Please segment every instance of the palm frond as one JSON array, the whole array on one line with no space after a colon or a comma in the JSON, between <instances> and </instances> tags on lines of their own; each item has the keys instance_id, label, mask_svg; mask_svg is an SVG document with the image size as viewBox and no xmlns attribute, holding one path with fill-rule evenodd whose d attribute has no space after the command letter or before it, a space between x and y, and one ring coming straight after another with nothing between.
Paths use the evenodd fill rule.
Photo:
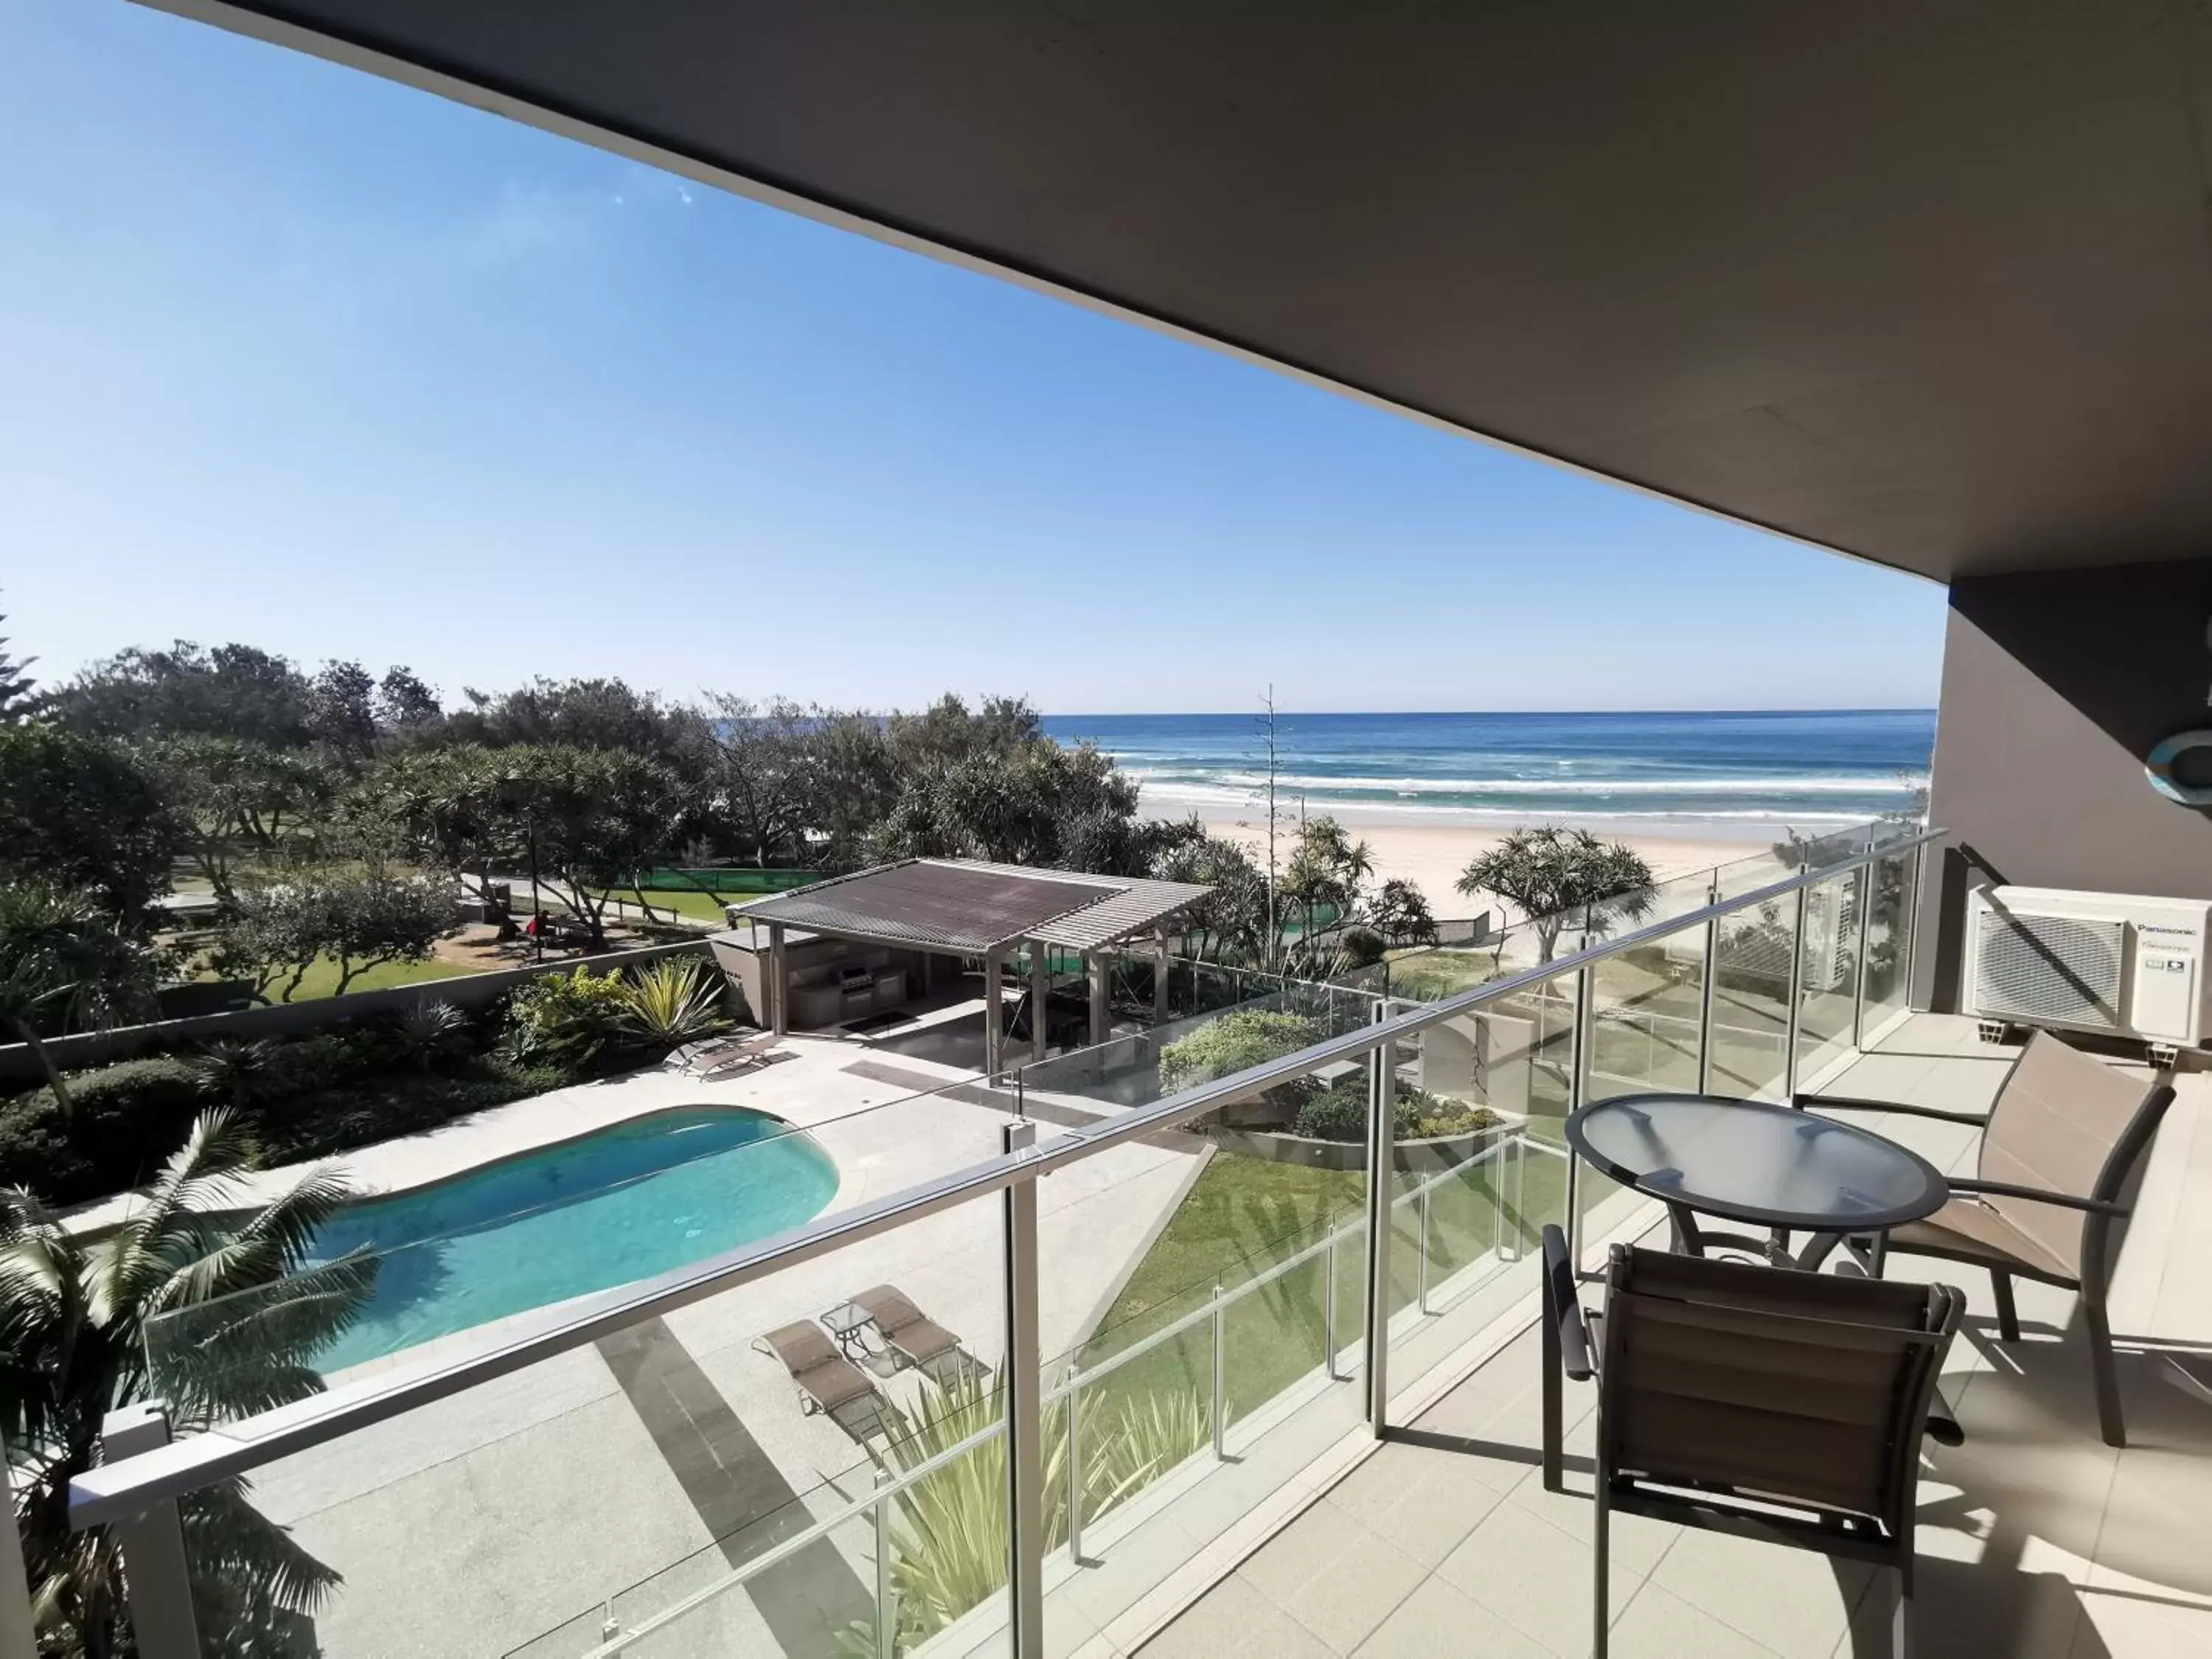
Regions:
<instances>
[{"instance_id":1,"label":"palm frond","mask_svg":"<svg viewBox=\"0 0 2212 1659\"><path fill-rule=\"evenodd\" d=\"M316 1612L343 1581L342 1573L315 1559L292 1538L289 1529L269 1520L247 1501L246 1482L234 1480L202 1489L179 1500L179 1514L198 1600L212 1601L258 1626L273 1613Z\"/></svg>"}]
</instances>

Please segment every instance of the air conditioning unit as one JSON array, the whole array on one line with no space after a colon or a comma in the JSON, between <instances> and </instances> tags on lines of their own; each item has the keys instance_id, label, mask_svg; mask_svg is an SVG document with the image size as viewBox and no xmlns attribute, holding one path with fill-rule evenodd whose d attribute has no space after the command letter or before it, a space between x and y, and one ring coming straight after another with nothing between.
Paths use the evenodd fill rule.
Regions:
<instances>
[{"instance_id":1,"label":"air conditioning unit","mask_svg":"<svg viewBox=\"0 0 2212 1659\"><path fill-rule=\"evenodd\" d=\"M2106 1033L2163 1046L2197 1046L2209 1030L2206 964L2212 902L1995 885L1970 893L1967 911L1967 1012L1983 1020Z\"/></svg>"}]
</instances>

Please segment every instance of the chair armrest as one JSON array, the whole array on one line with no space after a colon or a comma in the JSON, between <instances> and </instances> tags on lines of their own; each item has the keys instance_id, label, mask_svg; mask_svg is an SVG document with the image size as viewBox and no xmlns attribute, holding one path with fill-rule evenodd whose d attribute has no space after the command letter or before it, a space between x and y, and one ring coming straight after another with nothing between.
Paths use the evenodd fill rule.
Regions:
<instances>
[{"instance_id":1,"label":"chair armrest","mask_svg":"<svg viewBox=\"0 0 2212 1659\"><path fill-rule=\"evenodd\" d=\"M1964 1178L1947 1178L1947 1183L1952 1192L1978 1195L1993 1195L2040 1202L2118 1218L2130 1214L2130 1207L2112 1201L2075 1195L2008 1183Z\"/></svg>"},{"instance_id":2,"label":"chair armrest","mask_svg":"<svg viewBox=\"0 0 2212 1659\"><path fill-rule=\"evenodd\" d=\"M1546 1316L1554 1322L1563 1373L1577 1381L1589 1381L1594 1371L1587 1329L1568 1256L1565 1234L1556 1224L1547 1224L1540 1235Z\"/></svg>"},{"instance_id":3,"label":"chair armrest","mask_svg":"<svg viewBox=\"0 0 2212 1659\"><path fill-rule=\"evenodd\" d=\"M1987 1115L1960 1113L1899 1103L1801 1093L1792 1096L1792 1105L1798 1109L1814 1109L1823 1111L1862 1111L1891 1113L1948 1121L1975 1127L1986 1127Z\"/></svg>"}]
</instances>

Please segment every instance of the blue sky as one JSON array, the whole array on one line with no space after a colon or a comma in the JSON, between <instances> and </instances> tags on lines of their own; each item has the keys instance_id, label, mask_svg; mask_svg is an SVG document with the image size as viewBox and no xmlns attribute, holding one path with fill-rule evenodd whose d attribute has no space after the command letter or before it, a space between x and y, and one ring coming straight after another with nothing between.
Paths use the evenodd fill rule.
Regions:
<instances>
[{"instance_id":1,"label":"blue sky","mask_svg":"<svg viewBox=\"0 0 2212 1659\"><path fill-rule=\"evenodd\" d=\"M55 675L133 643L243 639L299 658L408 662L450 694L545 674L616 673L681 696L707 687L872 706L918 702L943 689L1024 692L1049 711L1241 709L1271 680L1286 708L1454 709L1926 706L1935 701L1942 592L1443 434L1150 331L746 202L434 97L118 0L8 0L0 18L0 602L13 644Z\"/></svg>"}]
</instances>

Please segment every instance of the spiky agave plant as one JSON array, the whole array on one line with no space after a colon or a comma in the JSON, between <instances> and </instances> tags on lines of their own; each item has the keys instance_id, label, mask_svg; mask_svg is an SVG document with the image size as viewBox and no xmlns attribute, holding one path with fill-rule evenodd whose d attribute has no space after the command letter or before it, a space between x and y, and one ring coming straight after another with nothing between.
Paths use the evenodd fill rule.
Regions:
<instances>
[{"instance_id":1,"label":"spiky agave plant","mask_svg":"<svg viewBox=\"0 0 2212 1659\"><path fill-rule=\"evenodd\" d=\"M349 1192L335 1174L313 1172L258 1210L245 1208L240 1175L254 1163L253 1144L228 1109L205 1111L141 1202L112 1233L93 1241L67 1231L37 1200L16 1188L0 1191L0 1425L15 1465L15 1498L43 1650L100 1659L129 1650L118 1549L106 1529L72 1534L65 1513L70 1480L98 1462L101 1424L109 1411L155 1396L146 1343L149 1325L178 1309L206 1308L188 1334L167 1341L159 1389L176 1427L186 1432L300 1400L322 1389L311 1358L349 1324L372 1292L376 1262L359 1255L309 1266L310 1241ZM244 1480L230 1480L180 1500L180 1518L210 1651L277 1655L313 1646L305 1620L340 1579L250 1505Z\"/></svg>"},{"instance_id":2,"label":"spiky agave plant","mask_svg":"<svg viewBox=\"0 0 2212 1659\"><path fill-rule=\"evenodd\" d=\"M1003 1588L1009 1551L1005 1437L1001 1433L916 1481L891 1500L891 1582L896 1605L898 1651L909 1650ZM1083 1403L1082 1503L1088 1523L1184 1461L1210 1438L1206 1403L1194 1392L1108 1401L1093 1390ZM908 1474L1004 1419L1004 1388L970 1376L945 1386L925 1381L916 1408L909 1413L891 1404L884 1413L893 1427L886 1446L870 1454L888 1475ZM1047 1551L1065 1544L1068 1535L1066 1396L1044 1410L1041 1436ZM873 1626L848 1626L840 1636L841 1653L872 1656L877 1650Z\"/></svg>"},{"instance_id":3,"label":"spiky agave plant","mask_svg":"<svg viewBox=\"0 0 2212 1659\"><path fill-rule=\"evenodd\" d=\"M672 1047L708 1036L726 1029L732 1024L723 1009L721 984L702 961L670 957L636 972L623 983L623 1024L637 1036L653 1045Z\"/></svg>"}]
</instances>

